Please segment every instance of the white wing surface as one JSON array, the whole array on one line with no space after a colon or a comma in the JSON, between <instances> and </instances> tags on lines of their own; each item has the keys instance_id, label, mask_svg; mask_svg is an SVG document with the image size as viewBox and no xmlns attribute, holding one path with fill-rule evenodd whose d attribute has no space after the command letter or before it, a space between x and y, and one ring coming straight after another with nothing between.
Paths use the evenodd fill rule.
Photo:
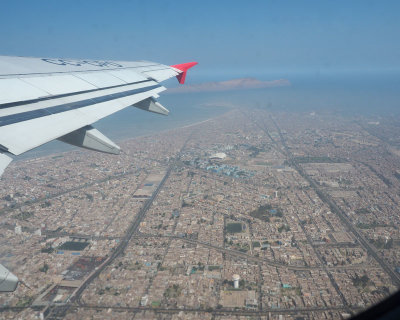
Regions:
<instances>
[{"instance_id":1,"label":"white wing surface","mask_svg":"<svg viewBox=\"0 0 400 320\"><path fill-rule=\"evenodd\" d=\"M91 124L130 105L149 111L166 115L169 111L154 100L165 88L158 83L174 76L183 84L187 69L198 63L189 63L171 66L145 61L129 62L31 58L0 56L0 176L12 159L9 155L18 155L52 140L57 139L77 146L108 153L119 153L119 147L91 126Z\"/></svg>"}]
</instances>

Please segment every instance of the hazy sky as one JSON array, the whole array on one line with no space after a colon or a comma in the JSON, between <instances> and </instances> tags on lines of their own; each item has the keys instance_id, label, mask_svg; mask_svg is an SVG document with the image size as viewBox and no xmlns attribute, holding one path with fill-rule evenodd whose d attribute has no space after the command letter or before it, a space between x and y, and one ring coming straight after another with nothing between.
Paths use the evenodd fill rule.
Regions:
<instances>
[{"instance_id":1,"label":"hazy sky","mask_svg":"<svg viewBox=\"0 0 400 320\"><path fill-rule=\"evenodd\" d=\"M204 0L188 1L75 1L71 0L33 1L3 1L0 6L0 27L1 47L0 54L7 55L90 58L97 59L132 60L144 59L169 64L196 60L200 63L196 73L225 73L277 71L298 71L321 72L333 70L400 70L400 1L337 0L297 1L208 1Z\"/></svg>"}]
</instances>

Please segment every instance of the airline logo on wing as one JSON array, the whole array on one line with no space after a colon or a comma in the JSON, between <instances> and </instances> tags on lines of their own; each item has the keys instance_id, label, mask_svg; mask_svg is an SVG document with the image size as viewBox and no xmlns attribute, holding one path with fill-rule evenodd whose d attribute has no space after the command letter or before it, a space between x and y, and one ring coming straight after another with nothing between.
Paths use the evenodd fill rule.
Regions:
<instances>
[{"instance_id":1,"label":"airline logo on wing","mask_svg":"<svg viewBox=\"0 0 400 320\"><path fill-rule=\"evenodd\" d=\"M83 66L87 65L101 67L116 67L120 68L125 66L115 62L105 61L80 60L60 59L54 59L42 58L41 60L45 62L57 65L62 65L64 66L68 65L73 66Z\"/></svg>"}]
</instances>

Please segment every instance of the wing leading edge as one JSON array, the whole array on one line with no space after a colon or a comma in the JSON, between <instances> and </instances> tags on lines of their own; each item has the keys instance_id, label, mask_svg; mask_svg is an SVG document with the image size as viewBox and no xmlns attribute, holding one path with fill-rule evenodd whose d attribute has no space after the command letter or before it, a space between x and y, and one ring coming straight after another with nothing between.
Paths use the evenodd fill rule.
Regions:
<instances>
[{"instance_id":1,"label":"wing leading edge","mask_svg":"<svg viewBox=\"0 0 400 320\"><path fill-rule=\"evenodd\" d=\"M12 159L11 155L18 155L55 139L84 148L107 153L118 154L120 150L117 145L90 125L95 122L127 107L132 106L151 112L168 115L168 110L156 101L158 94L167 89L158 83L175 76L182 85L185 81L187 70L198 63L194 62L169 66L146 61L131 62L29 58L0 56L0 176Z\"/></svg>"}]
</instances>

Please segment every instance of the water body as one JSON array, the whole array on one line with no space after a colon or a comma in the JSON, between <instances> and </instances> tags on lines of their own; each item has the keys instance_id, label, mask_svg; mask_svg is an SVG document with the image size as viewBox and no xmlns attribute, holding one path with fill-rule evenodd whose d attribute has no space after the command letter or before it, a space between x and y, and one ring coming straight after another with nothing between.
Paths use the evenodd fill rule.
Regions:
<instances>
[{"instance_id":1,"label":"water body","mask_svg":"<svg viewBox=\"0 0 400 320\"><path fill-rule=\"evenodd\" d=\"M164 96L158 99L170 112L169 116L165 116L145 111L132 107L127 108L116 113L93 124L93 126L118 144L118 142L127 139L154 134L158 132L181 127L206 120L222 114L228 110L226 107L216 106L211 107L203 105L207 99L207 95L201 94L173 94ZM16 160L20 159L33 158L55 153L76 149L77 148L58 141L53 141L46 144L17 157Z\"/></svg>"},{"instance_id":2,"label":"water body","mask_svg":"<svg viewBox=\"0 0 400 320\"><path fill-rule=\"evenodd\" d=\"M377 116L400 115L400 73L392 72L383 72L343 73L309 74L284 74L270 74L258 75L257 78L261 80L287 79L291 82L291 86L222 93L214 94L213 99L216 101L223 98L239 105L267 108L273 111L302 112L309 112L313 111L351 115Z\"/></svg>"},{"instance_id":3,"label":"water body","mask_svg":"<svg viewBox=\"0 0 400 320\"><path fill-rule=\"evenodd\" d=\"M366 73L296 74L230 74L228 79L225 75L214 75L195 80L199 82L216 81L244 77L256 77L261 80L271 80L285 78L291 82L291 86L260 89L217 92L186 93L174 94L162 93L159 101L170 110L170 115L166 117L134 108L127 108L94 124L97 129L116 142L127 139L145 135L149 135L162 131L180 127L209 119L222 114L232 107L244 108L265 108L274 112L317 112L354 116L377 117L383 116L400 117L400 74L392 72L380 73ZM55 141L35 149L19 157L19 159L35 157L70 150L74 148L63 143ZM174 86L176 82L167 82L168 86Z\"/></svg>"}]
</instances>

